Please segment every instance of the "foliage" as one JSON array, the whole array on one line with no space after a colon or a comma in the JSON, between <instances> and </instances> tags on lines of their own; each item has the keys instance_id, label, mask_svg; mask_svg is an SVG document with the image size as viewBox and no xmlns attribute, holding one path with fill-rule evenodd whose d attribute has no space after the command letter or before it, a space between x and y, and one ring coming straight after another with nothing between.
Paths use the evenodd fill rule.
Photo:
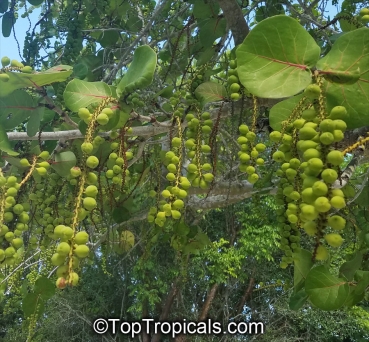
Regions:
<instances>
[{"instance_id":1,"label":"foliage","mask_svg":"<svg viewBox=\"0 0 369 342\"><path fill-rule=\"evenodd\" d=\"M96 316L116 317L130 321L153 317L164 320L202 320L209 316L225 324L239 317L245 321L258 320L273 328L260 339L278 341L287 334L289 339L360 341L368 337L369 237L366 209L368 165L361 156L367 142L369 55L368 11L362 3L343 2L340 15L330 21L321 21L324 5L269 1L250 4L235 0L170 2L166 1L32 1L0 2L3 37L9 37L21 10L23 20L35 9L42 11L37 30L27 30L21 62L2 55L0 74L0 270L3 341L22 340L33 341L98 340L88 328ZM159 335L152 335L152 342L162 339ZM286 325L277 323L280 314ZM201 337L185 336L190 341Z\"/></svg>"}]
</instances>

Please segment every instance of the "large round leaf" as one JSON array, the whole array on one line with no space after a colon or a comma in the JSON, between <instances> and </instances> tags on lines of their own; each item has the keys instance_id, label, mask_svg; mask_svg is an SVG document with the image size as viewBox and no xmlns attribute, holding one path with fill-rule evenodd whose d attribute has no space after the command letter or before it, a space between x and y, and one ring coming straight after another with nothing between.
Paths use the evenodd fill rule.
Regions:
<instances>
[{"instance_id":1,"label":"large round leaf","mask_svg":"<svg viewBox=\"0 0 369 342\"><path fill-rule=\"evenodd\" d=\"M312 269L308 274L305 281L305 290L312 304L323 310L336 310L343 306L349 294L349 286L347 282L330 274L326 266L322 265L323 266L318 266Z\"/></svg>"},{"instance_id":2,"label":"large round leaf","mask_svg":"<svg viewBox=\"0 0 369 342\"><path fill-rule=\"evenodd\" d=\"M308 33L295 19L282 15L278 15L264 20L253 29L238 48L236 52L238 64L237 70L240 81L251 93L257 96L267 98L278 98L292 96L303 90L307 85L311 83L311 73L309 69L315 65L319 58L320 53L320 49L313 39Z\"/></svg>"},{"instance_id":3,"label":"large round leaf","mask_svg":"<svg viewBox=\"0 0 369 342\"><path fill-rule=\"evenodd\" d=\"M134 53L133 60L127 72L124 76L120 82L117 87L117 95L120 96L124 91L129 92L136 88L146 87L152 83L157 61L157 57L155 51L148 46L149 45L145 45L137 48Z\"/></svg>"},{"instance_id":4,"label":"large round leaf","mask_svg":"<svg viewBox=\"0 0 369 342\"><path fill-rule=\"evenodd\" d=\"M347 122L348 128L355 128L369 125L369 109L368 105L369 95L369 30L366 28L362 28L347 33L341 36L337 39L329 53L317 63L317 67L324 76L337 83L326 82L327 105L329 110L335 106L340 105L345 106L349 115ZM347 84L350 80L350 78L354 80L358 78L357 82L353 84Z\"/></svg>"}]
</instances>

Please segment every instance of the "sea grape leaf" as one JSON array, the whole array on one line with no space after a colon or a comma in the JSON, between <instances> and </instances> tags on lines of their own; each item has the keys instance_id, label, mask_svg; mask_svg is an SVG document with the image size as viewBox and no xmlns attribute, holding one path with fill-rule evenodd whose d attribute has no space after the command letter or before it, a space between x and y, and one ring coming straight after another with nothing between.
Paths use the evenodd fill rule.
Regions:
<instances>
[{"instance_id":1,"label":"sea grape leaf","mask_svg":"<svg viewBox=\"0 0 369 342\"><path fill-rule=\"evenodd\" d=\"M22 307L24 314L26 318L29 317L37 312L38 316L44 311L44 302L39 293L28 293L22 302Z\"/></svg>"},{"instance_id":2,"label":"sea grape leaf","mask_svg":"<svg viewBox=\"0 0 369 342\"><path fill-rule=\"evenodd\" d=\"M35 100L25 91L21 90L16 90L7 96L2 98L0 96L0 125L7 130L13 129L14 128L26 120L29 116L34 114L38 110L36 104Z\"/></svg>"},{"instance_id":3,"label":"sea grape leaf","mask_svg":"<svg viewBox=\"0 0 369 342\"><path fill-rule=\"evenodd\" d=\"M51 298L55 293L55 284L49 279L45 277L41 277L37 279L35 283L34 290L35 293L40 295L43 300L47 300Z\"/></svg>"},{"instance_id":4,"label":"sea grape leaf","mask_svg":"<svg viewBox=\"0 0 369 342\"><path fill-rule=\"evenodd\" d=\"M70 173L70 169L76 165L76 158L74 153L70 151L65 151L67 152L63 152L56 154L55 155L55 162L51 164L51 167L62 177L67 177Z\"/></svg>"},{"instance_id":5,"label":"sea grape leaf","mask_svg":"<svg viewBox=\"0 0 369 342\"><path fill-rule=\"evenodd\" d=\"M19 72L5 72L9 76L9 80L6 84L6 86L0 86L0 97L4 97L10 94L17 89L29 87L41 87L41 86L56 82L63 82L71 75L72 71L72 67L65 65L59 65L42 72L35 72L30 74Z\"/></svg>"},{"instance_id":6,"label":"sea grape leaf","mask_svg":"<svg viewBox=\"0 0 369 342\"><path fill-rule=\"evenodd\" d=\"M224 99L228 96L226 90L224 86L218 83L214 82L204 82L197 87L195 91L195 95L199 101L201 101L202 105L205 105L206 103L225 100Z\"/></svg>"},{"instance_id":7,"label":"sea grape leaf","mask_svg":"<svg viewBox=\"0 0 369 342\"><path fill-rule=\"evenodd\" d=\"M194 2L193 13L196 19L201 19L213 17L213 18L217 17L220 8L218 3L216 2L211 1L207 2L202 0Z\"/></svg>"},{"instance_id":8,"label":"sea grape leaf","mask_svg":"<svg viewBox=\"0 0 369 342\"><path fill-rule=\"evenodd\" d=\"M289 300L289 308L296 311L300 309L304 304L308 298L308 296L303 288L301 290L297 292L292 294Z\"/></svg>"},{"instance_id":9,"label":"sea grape leaf","mask_svg":"<svg viewBox=\"0 0 369 342\"><path fill-rule=\"evenodd\" d=\"M78 112L79 108L88 107L89 105L101 102L104 99L112 95L110 87L106 83L100 82L88 82L77 79L73 79L66 87L63 96L64 96L65 104L69 109L75 112Z\"/></svg>"},{"instance_id":10,"label":"sea grape leaf","mask_svg":"<svg viewBox=\"0 0 369 342\"><path fill-rule=\"evenodd\" d=\"M312 254L310 251L302 249L299 253L295 253L293 254L294 264L294 292L296 293L302 289L304 285L305 280L310 270L313 265L312 258Z\"/></svg>"},{"instance_id":11,"label":"sea grape leaf","mask_svg":"<svg viewBox=\"0 0 369 342\"><path fill-rule=\"evenodd\" d=\"M2 33L4 37L9 37L11 33L13 26L16 20L14 16L14 15L13 11L9 11L5 13L2 18Z\"/></svg>"},{"instance_id":12,"label":"sea grape leaf","mask_svg":"<svg viewBox=\"0 0 369 342\"><path fill-rule=\"evenodd\" d=\"M8 6L9 2L8 0L0 0L0 13L4 13L8 10Z\"/></svg>"},{"instance_id":13,"label":"sea grape leaf","mask_svg":"<svg viewBox=\"0 0 369 342\"><path fill-rule=\"evenodd\" d=\"M131 214L129 210L127 208L121 207L119 208L115 208L112 213L112 217L115 222L117 223L121 223L131 218Z\"/></svg>"},{"instance_id":14,"label":"sea grape leaf","mask_svg":"<svg viewBox=\"0 0 369 342\"><path fill-rule=\"evenodd\" d=\"M43 0L27 0L31 5L36 6L37 6L43 3L45 1Z\"/></svg>"},{"instance_id":15,"label":"sea grape leaf","mask_svg":"<svg viewBox=\"0 0 369 342\"><path fill-rule=\"evenodd\" d=\"M358 251L352 259L342 264L339 270L339 272L340 276L344 277L347 281L349 281L353 280L355 273L360 267L362 262L363 256L364 255L366 251Z\"/></svg>"},{"instance_id":16,"label":"sea grape leaf","mask_svg":"<svg viewBox=\"0 0 369 342\"><path fill-rule=\"evenodd\" d=\"M326 266L322 265L311 269L306 278L305 283L305 290L312 304L323 310L335 310L343 306L349 294L349 285L345 280L336 277L331 274Z\"/></svg>"},{"instance_id":17,"label":"sea grape leaf","mask_svg":"<svg viewBox=\"0 0 369 342\"><path fill-rule=\"evenodd\" d=\"M155 52L152 48L147 45L144 45L139 47L135 50L132 62L129 67L127 72L119 83L117 87L117 96L121 96L123 92L130 92L136 88L141 88L146 87L152 83L157 61L157 57Z\"/></svg>"},{"instance_id":18,"label":"sea grape leaf","mask_svg":"<svg viewBox=\"0 0 369 342\"><path fill-rule=\"evenodd\" d=\"M369 31L365 27L348 32L341 36L336 40L328 54L317 63L317 68L323 76L327 76L331 82L325 81L325 91L327 99L328 112L335 106L339 105L343 106L347 109L349 117L346 121L348 128L352 129L364 126L369 125L369 109L367 103L369 96L369 55L368 51L369 41ZM352 83L357 80L355 84L350 84L350 78ZM331 83L336 79L337 83Z\"/></svg>"},{"instance_id":19,"label":"sea grape leaf","mask_svg":"<svg viewBox=\"0 0 369 342\"><path fill-rule=\"evenodd\" d=\"M227 24L225 18L220 19L218 18L208 18L200 20L198 23L199 27L199 35L201 44L206 48L211 47L216 39L222 36L226 33L226 26Z\"/></svg>"},{"instance_id":20,"label":"sea grape leaf","mask_svg":"<svg viewBox=\"0 0 369 342\"><path fill-rule=\"evenodd\" d=\"M268 98L279 98L291 96L298 93L311 83L312 77L310 70L315 65L319 58L320 54L320 48L306 30L293 18L282 15L278 15L262 21L249 33L242 44L237 48L236 53L238 64L237 70L240 81L246 88L249 91L256 96Z\"/></svg>"},{"instance_id":21,"label":"sea grape leaf","mask_svg":"<svg viewBox=\"0 0 369 342\"><path fill-rule=\"evenodd\" d=\"M30 138L31 137L35 136L38 131L39 131L41 119L43 114L43 108L41 107L37 107L39 108L36 108L30 116L30 117L27 123L27 134Z\"/></svg>"},{"instance_id":22,"label":"sea grape leaf","mask_svg":"<svg viewBox=\"0 0 369 342\"><path fill-rule=\"evenodd\" d=\"M273 106L270 111L269 116L269 123L271 127L275 130L279 130L279 132L282 128L282 122L288 119L291 115L293 111L293 110L302 98L304 96L301 94L296 96L295 96L282 101Z\"/></svg>"},{"instance_id":23,"label":"sea grape leaf","mask_svg":"<svg viewBox=\"0 0 369 342\"><path fill-rule=\"evenodd\" d=\"M0 128L0 150L6 152L7 154L11 156L15 156L19 155L19 153L14 151L11 147L7 134L5 130L1 125Z\"/></svg>"}]
</instances>

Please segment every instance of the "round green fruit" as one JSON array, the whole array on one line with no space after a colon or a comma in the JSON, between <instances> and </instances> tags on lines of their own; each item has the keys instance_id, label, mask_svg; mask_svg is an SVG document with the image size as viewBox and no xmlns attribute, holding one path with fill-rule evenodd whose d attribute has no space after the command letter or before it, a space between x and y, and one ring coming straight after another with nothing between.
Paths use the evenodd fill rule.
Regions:
<instances>
[{"instance_id":1,"label":"round green fruit","mask_svg":"<svg viewBox=\"0 0 369 342\"><path fill-rule=\"evenodd\" d=\"M278 151L274 152L272 157L274 161L279 162L280 162L280 163L284 161L284 157L285 157L284 153L281 151Z\"/></svg>"},{"instance_id":2,"label":"round green fruit","mask_svg":"<svg viewBox=\"0 0 369 342\"><path fill-rule=\"evenodd\" d=\"M65 260L65 256L63 256L57 253L54 253L51 258L51 261L52 265L56 266L60 266L64 264Z\"/></svg>"},{"instance_id":3,"label":"round green fruit","mask_svg":"<svg viewBox=\"0 0 369 342\"><path fill-rule=\"evenodd\" d=\"M239 127L239 131L241 134L246 135L249 131L249 129L247 125L243 124L242 123Z\"/></svg>"},{"instance_id":4,"label":"round green fruit","mask_svg":"<svg viewBox=\"0 0 369 342\"><path fill-rule=\"evenodd\" d=\"M335 150L333 150L329 152L327 156L327 162L335 166L339 166L344 160L344 158L342 152Z\"/></svg>"},{"instance_id":5,"label":"round green fruit","mask_svg":"<svg viewBox=\"0 0 369 342\"><path fill-rule=\"evenodd\" d=\"M282 136L281 132L277 131L274 131L270 133L269 137L272 142L280 142L280 141L282 137Z\"/></svg>"},{"instance_id":6,"label":"round green fruit","mask_svg":"<svg viewBox=\"0 0 369 342\"><path fill-rule=\"evenodd\" d=\"M89 254L90 251L88 246L87 246L83 244L76 246L76 247L73 252L78 258L86 258Z\"/></svg>"},{"instance_id":7,"label":"round green fruit","mask_svg":"<svg viewBox=\"0 0 369 342\"><path fill-rule=\"evenodd\" d=\"M327 212L331 209L331 205L329 199L325 197L319 197L315 200L314 204L315 208L318 212L323 213Z\"/></svg>"},{"instance_id":8,"label":"round green fruit","mask_svg":"<svg viewBox=\"0 0 369 342\"><path fill-rule=\"evenodd\" d=\"M345 120L348 118L348 114L346 108L342 106L335 106L331 111L329 117L329 119L335 120L339 119L340 120Z\"/></svg>"},{"instance_id":9,"label":"round green fruit","mask_svg":"<svg viewBox=\"0 0 369 342\"><path fill-rule=\"evenodd\" d=\"M69 254L70 250L70 245L66 242L61 242L57 247L56 251L60 256L64 256L65 257Z\"/></svg>"},{"instance_id":10,"label":"round green fruit","mask_svg":"<svg viewBox=\"0 0 369 342\"><path fill-rule=\"evenodd\" d=\"M83 205L85 209L90 211L96 208L97 207L97 203L95 199L91 197L87 197L83 199Z\"/></svg>"},{"instance_id":11,"label":"round green fruit","mask_svg":"<svg viewBox=\"0 0 369 342\"><path fill-rule=\"evenodd\" d=\"M342 230L345 228L346 224L346 220L340 216L336 215L335 215L328 217L328 218L327 222L330 227L335 230Z\"/></svg>"},{"instance_id":12,"label":"round green fruit","mask_svg":"<svg viewBox=\"0 0 369 342\"><path fill-rule=\"evenodd\" d=\"M341 236L340 234L335 233L325 234L324 238L329 245L336 248L341 246L344 240Z\"/></svg>"},{"instance_id":13,"label":"round green fruit","mask_svg":"<svg viewBox=\"0 0 369 342\"><path fill-rule=\"evenodd\" d=\"M87 154L91 154L92 150L93 152L93 148L94 148L92 143L84 142L83 144L82 142L81 149L82 151Z\"/></svg>"},{"instance_id":14,"label":"round green fruit","mask_svg":"<svg viewBox=\"0 0 369 342\"><path fill-rule=\"evenodd\" d=\"M329 184L334 183L338 178L338 173L333 169L328 168L328 169L323 170L322 174L321 172L321 176L323 180L323 181Z\"/></svg>"},{"instance_id":15,"label":"round green fruit","mask_svg":"<svg viewBox=\"0 0 369 342\"><path fill-rule=\"evenodd\" d=\"M238 83L234 83L230 85L230 89L229 87L231 93L238 93L240 89L240 85Z\"/></svg>"},{"instance_id":16,"label":"round green fruit","mask_svg":"<svg viewBox=\"0 0 369 342\"><path fill-rule=\"evenodd\" d=\"M86 161L86 165L90 168L94 169L95 168L99 165L99 159L95 156L89 156Z\"/></svg>"},{"instance_id":17,"label":"round green fruit","mask_svg":"<svg viewBox=\"0 0 369 342\"><path fill-rule=\"evenodd\" d=\"M361 16L369 15L369 9L367 8L362 8L359 13L360 17Z\"/></svg>"},{"instance_id":18,"label":"round green fruit","mask_svg":"<svg viewBox=\"0 0 369 342\"><path fill-rule=\"evenodd\" d=\"M307 98L312 99L318 99L321 92L319 85L315 84L309 84L305 90L304 89L304 94Z\"/></svg>"},{"instance_id":19,"label":"round green fruit","mask_svg":"<svg viewBox=\"0 0 369 342\"><path fill-rule=\"evenodd\" d=\"M103 113L101 113L96 117L96 121L101 125L105 125L109 122L109 118L107 114Z\"/></svg>"},{"instance_id":20,"label":"round green fruit","mask_svg":"<svg viewBox=\"0 0 369 342\"><path fill-rule=\"evenodd\" d=\"M316 254L315 256L316 260L323 261L327 259L328 259L329 254L327 248L325 246L321 245L317 247Z\"/></svg>"},{"instance_id":21,"label":"round green fruit","mask_svg":"<svg viewBox=\"0 0 369 342\"><path fill-rule=\"evenodd\" d=\"M94 185L90 185L86 187L85 191L85 195L88 197L94 197L94 199L97 195L98 194L98 190L96 186Z\"/></svg>"},{"instance_id":22,"label":"round green fruit","mask_svg":"<svg viewBox=\"0 0 369 342\"><path fill-rule=\"evenodd\" d=\"M316 222L312 221L308 221L304 223L303 228L305 231L309 236L313 236L317 234L318 230L317 231L317 226Z\"/></svg>"},{"instance_id":23,"label":"round green fruit","mask_svg":"<svg viewBox=\"0 0 369 342\"><path fill-rule=\"evenodd\" d=\"M11 61L9 57L5 56L1 58L1 63L3 67L5 67L9 65Z\"/></svg>"},{"instance_id":24,"label":"round green fruit","mask_svg":"<svg viewBox=\"0 0 369 342\"><path fill-rule=\"evenodd\" d=\"M319 138L321 143L325 145L329 145L333 143L335 140L334 135L332 133L328 132L325 132L321 134Z\"/></svg>"},{"instance_id":25,"label":"round green fruit","mask_svg":"<svg viewBox=\"0 0 369 342\"><path fill-rule=\"evenodd\" d=\"M325 183L321 181L316 181L312 187L313 193L317 196L325 196L328 192L328 187Z\"/></svg>"},{"instance_id":26,"label":"round green fruit","mask_svg":"<svg viewBox=\"0 0 369 342\"><path fill-rule=\"evenodd\" d=\"M346 206L345 199L343 197L339 196L333 196L330 201L330 202L332 206L333 207L337 209L341 209L345 207Z\"/></svg>"}]
</instances>

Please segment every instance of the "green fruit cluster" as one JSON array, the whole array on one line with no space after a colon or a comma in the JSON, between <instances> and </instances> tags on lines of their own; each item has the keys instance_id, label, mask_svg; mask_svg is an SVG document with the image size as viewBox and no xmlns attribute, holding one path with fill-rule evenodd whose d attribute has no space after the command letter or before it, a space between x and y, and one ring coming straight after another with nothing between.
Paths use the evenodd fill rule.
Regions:
<instances>
[{"instance_id":1,"label":"green fruit cluster","mask_svg":"<svg viewBox=\"0 0 369 342\"><path fill-rule=\"evenodd\" d=\"M23 232L28 230L28 223L30 218L28 214L29 208L29 203L17 203L18 193L21 185L18 181L17 177L10 175L6 177L2 175L0 177L0 255L0 266L11 265L17 264L21 261L22 255L21 248L23 245Z\"/></svg>"},{"instance_id":2,"label":"green fruit cluster","mask_svg":"<svg viewBox=\"0 0 369 342\"><path fill-rule=\"evenodd\" d=\"M239 100L240 96L241 87L237 71L237 59L234 59L230 60L229 65L230 69L228 71L228 77L227 82L231 100L235 101Z\"/></svg>"},{"instance_id":3,"label":"green fruit cluster","mask_svg":"<svg viewBox=\"0 0 369 342\"><path fill-rule=\"evenodd\" d=\"M334 230L343 230L346 224L345 219L333 212L342 209L346 206L344 194L340 189L334 189L331 185L337 181L339 172L339 166L344 161L343 153L331 147L333 143L341 141L347 126L343 119L347 118L347 110L342 106L335 106L327 118L321 119L313 107L302 111L301 116L286 126L285 132L274 131L269 135L272 141L280 144L278 150L273 155L273 159L281 165L277 173L280 178L279 187L277 191L277 203L284 206L277 211L280 224L281 244L281 249L285 251L285 256L282 260L281 266L285 266L292 262L292 253L299 250L300 233L299 228L303 228L307 235L322 238L332 247L338 247L342 244L343 240L339 234L335 233L324 234L324 230L329 227ZM329 254L324 246L319 245L315 252L317 260L323 260ZM313 97L310 93L310 98L316 98L317 94Z\"/></svg>"},{"instance_id":4,"label":"green fruit cluster","mask_svg":"<svg viewBox=\"0 0 369 342\"><path fill-rule=\"evenodd\" d=\"M256 172L256 167L264 165L264 160L259 154L265 151L266 145L262 143L255 144L256 136L254 132L250 131L248 126L244 124L239 126L239 131L240 135L237 140L241 147L241 149L238 153L239 160L240 162L239 169L241 172L245 172L248 176L247 180L253 184L260 178Z\"/></svg>"}]
</instances>

